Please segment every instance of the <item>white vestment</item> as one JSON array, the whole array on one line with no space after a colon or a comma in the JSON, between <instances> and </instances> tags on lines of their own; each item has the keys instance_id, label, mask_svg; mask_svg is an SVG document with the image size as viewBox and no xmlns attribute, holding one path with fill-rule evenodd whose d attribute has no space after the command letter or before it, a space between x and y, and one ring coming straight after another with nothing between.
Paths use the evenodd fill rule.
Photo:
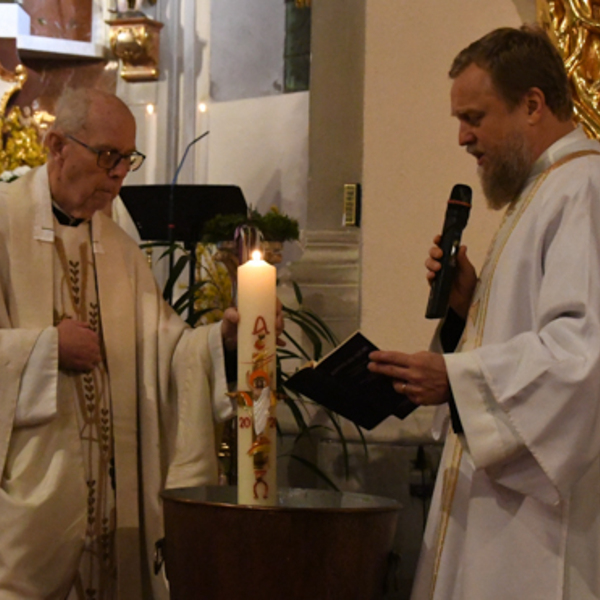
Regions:
<instances>
[{"instance_id":1,"label":"white vestment","mask_svg":"<svg viewBox=\"0 0 600 600\"><path fill-rule=\"evenodd\" d=\"M448 434L440 467L411 600L591 600L600 598L600 155L600 145L577 130L552 145L536 163L526 187L514 209L509 210L489 250L458 352L444 355L464 435Z\"/></svg>"},{"instance_id":2,"label":"white vestment","mask_svg":"<svg viewBox=\"0 0 600 600\"><path fill-rule=\"evenodd\" d=\"M129 600L167 600L168 593L163 574L154 576L151 568L155 542L163 536L160 491L165 488L216 483L217 473L213 420L229 415L231 406L226 387L220 325L190 330L163 300L145 260L137 245L111 220L99 211L92 219L92 237L106 366L109 374L116 471L116 542L119 598ZM74 409L60 394L56 330L53 326L54 276L54 226L46 167L42 167L0 188L0 464L2 471L0 494L0 597L4 600L64 600L72 583L83 547L87 497L81 441Z\"/></svg>"}]
</instances>

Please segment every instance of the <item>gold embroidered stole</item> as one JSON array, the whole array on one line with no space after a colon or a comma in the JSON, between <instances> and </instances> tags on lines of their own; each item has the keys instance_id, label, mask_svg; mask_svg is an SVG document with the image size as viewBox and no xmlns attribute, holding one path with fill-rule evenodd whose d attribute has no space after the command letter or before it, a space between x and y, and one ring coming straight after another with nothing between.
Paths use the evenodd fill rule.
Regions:
<instances>
[{"instance_id":1,"label":"gold embroidered stole","mask_svg":"<svg viewBox=\"0 0 600 600\"><path fill-rule=\"evenodd\" d=\"M112 422L109 384L105 359L89 373L60 373L59 377L68 380L59 387L71 394L78 422L88 494L87 503L87 525L85 535L85 549L80 564L79 574L73 592L76 598L102 600L109 600L115 597L116 573L114 544L116 521ZM90 238L90 223L84 223L76 227L62 226L55 222L55 262L54 319L56 324L66 317L85 322L102 337L93 253Z\"/></svg>"},{"instance_id":2,"label":"gold embroidered stole","mask_svg":"<svg viewBox=\"0 0 600 600\"><path fill-rule=\"evenodd\" d=\"M543 183L551 172L574 159L585 156L600 154L600 152L591 150L583 150L565 156L553 164L538 176L525 198L521 197L508 208L498 229L490 245L476 286L462 337L456 350L457 352L471 350L481 346L487 314L493 276L501 255L513 231ZM446 443L452 446L450 463L439 466L443 469L443 477L438 538L432 576L430 599L433 600L454 499L459 477L463 451L463 442L453 431L449 431Z\"/></svg>"}]
</instances>

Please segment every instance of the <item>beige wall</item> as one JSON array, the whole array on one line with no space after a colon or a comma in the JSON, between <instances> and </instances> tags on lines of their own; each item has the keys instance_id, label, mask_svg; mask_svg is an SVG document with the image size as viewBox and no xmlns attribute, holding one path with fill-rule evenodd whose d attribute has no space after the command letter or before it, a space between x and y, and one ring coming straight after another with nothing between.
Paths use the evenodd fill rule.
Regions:
<instances>
[{"instance_id":1,"label":"beige wall","mask_svg":"<svg viewBox=\"0 0 600 600\"><path fill-rule=\"evenodd\" d=\"M428 289L424 276L424 261L432 239L442 226L447 198L454 183L464 183L473 186L473 210L463 240L475 265L480 265L499 216L488 211L477 180L475 162L457 144L457 124L450 117L448 68L455 54L474 39L499 26L515 26L535 18L535 0L483 2L479 0L454 0L451 4L434 0L367 0L364 129L361 329L381 347L414 351L426 348L435 324L424 318Z\"/></svg>"}]
</instances>

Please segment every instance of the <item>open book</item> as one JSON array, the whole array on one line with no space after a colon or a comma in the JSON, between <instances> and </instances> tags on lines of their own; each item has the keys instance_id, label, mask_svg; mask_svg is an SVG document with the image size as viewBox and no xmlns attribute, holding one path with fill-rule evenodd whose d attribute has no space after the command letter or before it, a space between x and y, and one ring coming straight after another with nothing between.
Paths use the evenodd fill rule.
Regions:
<instances>
[{"instance_id":1,"label":"open book","mask_svg":"<svg viewBox=\"0 0 600 600\"><path fill-rule=\"evenodd\" d=\"M360 333L356 332L317 363L310 364L297 371L285 383L285 387L314 401L347 418L365 429L372 429L391 414L403 419L417 407L405 396L395 391L391 379L382 375L373 373L367 369L369 352L379 349Z\"/></svg>"}]
</instances>

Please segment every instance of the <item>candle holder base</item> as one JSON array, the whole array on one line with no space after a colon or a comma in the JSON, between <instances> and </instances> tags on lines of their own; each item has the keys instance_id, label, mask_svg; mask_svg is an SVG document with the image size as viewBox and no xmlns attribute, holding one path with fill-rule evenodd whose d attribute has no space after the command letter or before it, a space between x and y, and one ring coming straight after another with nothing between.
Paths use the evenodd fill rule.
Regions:
<instances>
[{"instance_id":1,"label":"candle holder base","mask_svg":"<svg viewBox=\"0 0 600 600\"><path fill-rule=\"evenodd\" d=\"M393 500L362 494L300 489L279 489L278 506L272 507L238 505L236 487L209 486L168 490L162 493L165 519L165 545L166 571L170 586L171 600L230 600L234 599L255 600L381 600L384 596L384 589L400 505Z\"/></svg>"}]
</instances>

